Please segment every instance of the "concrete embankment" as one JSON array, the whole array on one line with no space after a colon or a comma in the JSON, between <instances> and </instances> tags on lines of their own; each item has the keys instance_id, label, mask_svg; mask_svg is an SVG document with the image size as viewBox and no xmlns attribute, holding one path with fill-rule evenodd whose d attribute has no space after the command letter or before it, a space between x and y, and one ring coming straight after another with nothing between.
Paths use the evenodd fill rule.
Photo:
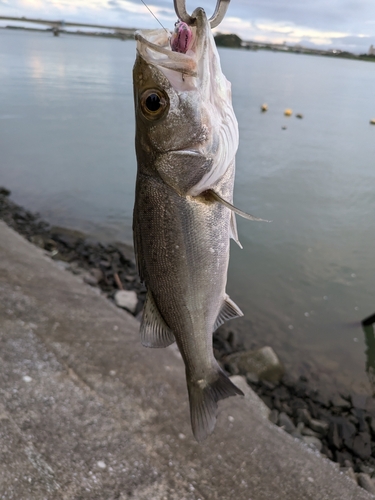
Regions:
<instances>
[{"instance_id":1,"label":"concrete embankment","mask_svg":"<svg viewBox=\"0 0 375 500\"><path fill-rule=\"evenodd\" d=\"M148 350L139 345L137 321L125 312L116 308L97 291L66 271L0 221L0 447L0 499L70 499L208 500L266 500L275 499L364 500L371 497L350 478L338 471L335 465L269 422L264 404L244 385L248 395L244 398L236 397L221 402L216 430L211 438L199 445L192 439L183 364L175 349Z\"/></svg>"}]
</instances>

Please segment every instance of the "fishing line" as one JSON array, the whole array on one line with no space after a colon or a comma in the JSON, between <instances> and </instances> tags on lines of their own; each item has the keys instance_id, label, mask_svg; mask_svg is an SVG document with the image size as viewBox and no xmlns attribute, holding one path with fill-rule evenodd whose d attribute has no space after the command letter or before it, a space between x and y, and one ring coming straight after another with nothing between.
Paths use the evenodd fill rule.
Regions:
<instances>
[{"instance_id":1,"label":"fishing line","mask_svg":"<svg viewBox=\"0 0 375 500\"><path fill-rule=\"evenodd\" d=\"M161 26L168 34L169 36L170 34L170 33L162 24L156 16L148 6L145 2L146 1L142 0L141 1L145 6L151 14Z\"/></svg>"}]
</instances>

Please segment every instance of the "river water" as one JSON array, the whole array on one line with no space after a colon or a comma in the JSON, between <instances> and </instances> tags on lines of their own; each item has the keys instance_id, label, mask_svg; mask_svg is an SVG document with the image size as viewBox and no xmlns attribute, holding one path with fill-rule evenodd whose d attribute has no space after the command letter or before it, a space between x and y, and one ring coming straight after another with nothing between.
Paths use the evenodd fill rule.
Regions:
<instances>
[{"instance_id":1,"label":"river water","mask_svg":"<svg viewBox=\"0 0 375 500\"><path fill-rule=\"evenodd\" d=\"M240 145L237 157L235 205L259 217L272 220L271 224L237 220L243 251L233 244L228 280L228 292L245 313L245 317L233 322L233 327L244 339L247 347L273 346L289 370L316 376L324 384L343 384L350 390L373 393L372 376L375 365L374 335L372 329L362 330L360 320L375 312L375 130L368 121L375 116L375 63L282 53L243 51L220 49L223 70L232 83L234 105L240 128ZM49 34L0 30L0 184L11 189L15 201L39 213L53 224L84 230L102 239L131 241L131 225L136 167L134 151L134 126L131 73L135 50L135 42L73 36L53 37ZM270 106L267 113L260 113L260 105L265 102ZM282 114L288 106L294 113L289 119ZM304 115L302 120L295 117L296 112Z\"/></svg>"}]
</instances>

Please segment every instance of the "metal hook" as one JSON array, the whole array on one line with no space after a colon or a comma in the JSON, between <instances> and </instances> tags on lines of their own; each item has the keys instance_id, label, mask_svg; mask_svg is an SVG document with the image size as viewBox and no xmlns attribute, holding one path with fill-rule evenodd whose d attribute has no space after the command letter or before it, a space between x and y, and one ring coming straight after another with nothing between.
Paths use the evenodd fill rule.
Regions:
<instances>
[{"instance_id":1,"label":"metal hook","mask_svg":"<svg viewBox=\"0 0 375 500\"><path fill-rule=\"evenodd\" d=\"M217 0L216 8L213 14L209 20L211 28L218 26L223 19L228 8L230 0ZM186 10L186 0L174 0L174 7L178 18L182 21L189 25L194 23L195 19L188 14Z\"/></svg>"}]
</instances>

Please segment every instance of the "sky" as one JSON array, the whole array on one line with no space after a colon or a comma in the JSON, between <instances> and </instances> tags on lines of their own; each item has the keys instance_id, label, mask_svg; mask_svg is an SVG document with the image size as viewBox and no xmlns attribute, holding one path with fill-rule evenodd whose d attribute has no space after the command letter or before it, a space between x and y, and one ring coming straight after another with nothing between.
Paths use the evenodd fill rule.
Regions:
<instances>
[{"instance_id":1,"label":"sky","mask_svg":"<svg viewBox=\"0 0 375 500\"><path fill-rule=\"evenodd\" d=\"M236 33L244 40L267 41L277 43L298 44L309 47L347 50L356 53L367 53L371 44L375 46L375 0L231 0L227 14L224 20L216 30L225 33ZM36 17L46 19L61 19L68 21L139 28L158 28L158 24L140 0L0 0L0 16ZM176 18L173 6L173 0L145 0L149 7L166 28L172 29ZM199 5L192 0L186 0L187 10L190 14L198 6L203 7L210 17L215 7L217 0L200 0ZM1 25L10 24L3 21Z\"/></svg>"}]
</instances>

